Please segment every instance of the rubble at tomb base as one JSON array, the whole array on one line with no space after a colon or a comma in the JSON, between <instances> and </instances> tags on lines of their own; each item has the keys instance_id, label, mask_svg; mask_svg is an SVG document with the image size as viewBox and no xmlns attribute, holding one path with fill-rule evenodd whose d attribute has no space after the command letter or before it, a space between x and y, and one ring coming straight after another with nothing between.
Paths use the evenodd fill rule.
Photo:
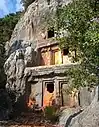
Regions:
<instances>
[{"instance_id":1,"label":"rubble at tomb base","mask_svg":"<svg viewBox=\"0 0 99 127\"><path fill-rule=\"evenodd\" d=\"M44 112L38 112L40 111L34 112L31 111L27 112L21 113L21 115L17 117L12 119L13 120L4 121L0 122L0 127L4 127L2 126L7 127L29 127L27 126L32 127L64 127L66 123L66 119L67 121L68 119L71 115L80 111L80 109L68 108L70 109L65 109L61 112L62 114L62 115L59 120L59 123L57 119L57 123L56 120L54 123L46 119L43 113Z\"/></svg>"}]
</instances>

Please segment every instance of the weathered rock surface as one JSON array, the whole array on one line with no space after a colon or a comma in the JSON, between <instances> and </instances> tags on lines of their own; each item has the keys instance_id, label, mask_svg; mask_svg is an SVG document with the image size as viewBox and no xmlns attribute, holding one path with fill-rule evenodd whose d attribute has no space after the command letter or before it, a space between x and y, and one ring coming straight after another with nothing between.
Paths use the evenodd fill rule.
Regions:
<instances>
[{"instance_id":1,"label":"weathered rock surface","mask_svg":"<svg viewBox=\"0 0 99 127\"><path fill-rule=\"evenodd\" d=\"M72 119L72 118L76 116L82 112L83 111L79 109L81 108L68 108L66 109L61 112L61 117L60 115L58 126L63 127L68 127L68 126L70 123Z\"/></svg>"},{"instance_id":2,"label":"weathered rock surface","mask_svg":"<svg viewBox=\"0 0 99 127\"><path fill-rule=\"evenodd\" d=\"M68 65L59 65L45 66L41 67L43 66L35 67L30 67L26 68L24 72L25 76L28 76L32 79L34 77L44 76L47 75L45 76L50 75L56 75L63 74L67 71L66 70L68 71L69 68L77 66L77 64L73 64L75 63Z\"/></svg>"},{"instance_id":3,"label":"weathered rock surface","mask_svg":"<svg viewBox=\"0 0 99 127\"><path fill-rule=\"evenodd\" d=\"M98 109L99 111L99 107L98 92L98 86L96 89L94 98L92 102L89 106L85 106L83 109L83 111L80 107L78 108L68 108L62 111L59 121L58 125L64 127L99 127L99 113Z\"/></svg>"},{"instance_id":4,"label":"weathered rock surface","mask_svg":"<svg viewBox=\"0 0 99 127\"><path fill-rule=\"evenodd\" d=\"M35 0L28 8L26 12L22 18L20 20L16 26L13 32L10 42L7 43L6 48L6 53L8 56L8 58L5 63L5 72L7 76L7 82L6 87L9 92L10 94L11 92L11 97L13 101L14 102L18 102L20 100L21 103L20 97L22 97L22 95L24 99L25 89L25 82L24 71L27 66L29 67L33 66L32 67L37 65L36 60L37 62L37 52L36 54L37 42L39 37L39 33L40 33L43 26L46 27L44 23L45 17L50 15L47 14L51 14L54 13L58 4L67 4L71 1L69 0L50 0L50 2L49 4L47 0L41 0L37 1Z\"/></svg>"},{"instance_id":5,"label":"weathered rock surface","mask_svg":"<svg viewBox=\"0 0 99 127\"><path fill-rule=\"evenodd\" d=\"M25 94L25 84L24 71L25 67L30 66L31 66L35 65L35 61L32 60L35 60L35 53L29 42L17 41L18 42L14 42L16 43L15 46L10 47L11 51L10 49L11 52L9 56L9 57L5 63L5 72L7 76L7 82L6 87L9 92L10 93L12 93L10 94L14 96L11 96L11 97L13 101L13 102L17 102L19 98Z\"/></svg>"},{"instance_id":6,"label":"weathered rock surface","mask_svg":"<svg viewBox=\"0 0 99 127\"><path fill-rule=\"evenodd\" d=\"M71 122L69 126L67 127L99 127L99 107L98 92L98 86L96 89L96 94L91 104L89 105L91 106L89 106L80 114L71 120Z\"/></svg>"},{"instance_id":7,"label":"weathered rock surface","mask_svg":"<svg viewBox=\"0 0 99 127\"><path fill-rule=\"evenodd\" d=\"M16 40L23 40L28 41L26 40L32 41L33 45L35 45L34 41L37 41L37 37L38 37L40 32L42 31L42 27L46 27L45 24L47 22L46 19L51 13L51 17L53 12L54 14L54 10L55 11L58 4L62 4L63 5L67 4L72 0L50 0L50 4L48 4L47 0L35 0L28 8L26 12L22 18L20 20L16 26L12 35L12 38L11 38L9 46L13 45L13 42L14 44Z\"/></svg>"}]
</instances>

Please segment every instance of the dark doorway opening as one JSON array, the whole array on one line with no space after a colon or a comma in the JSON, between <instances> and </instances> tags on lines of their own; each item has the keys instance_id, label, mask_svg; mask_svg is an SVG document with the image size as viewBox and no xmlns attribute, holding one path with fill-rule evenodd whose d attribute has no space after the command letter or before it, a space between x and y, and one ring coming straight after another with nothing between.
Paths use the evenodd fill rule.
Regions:
<instances>
[{"instance_id":1,"label":"dark doorway opening","mask_svg":"<svg viewBox=\"0 0 99 127\"><path fill-rule=\"evenodd\" d=\"M48 4L49 6L50 4L50 0L47 0Z\"/></svg>"},{"instance_id":2,"label":"dark doorway opening","mask_svg":"<svg viewBox=\"0 0 99 127\"><path fill-rule=\"evenodd\" d=\"M47 91L51 93L55 92L54 91L54 83L48 83L47 86Z\"/></svg>"},{"instance_id":3,"label":"dark doorway opening","mask_svg":"<svg viewBox=\"0 0 99 127\"><path fill-rule=\"evenodd\" d=\"M54 37L54 28L52 28L48 30L48 38L50 38Z\"/></svg>"},{"instance_id":4,"label":"dark doorway opening","mask_svg":"<svg viewBox=\"0 0 99 127\"><path fill-rule=\"evenodd\" d=\"M70 49L66 48L64 49L63 50L63 55L68 55L69 54L69 50Z\"/></svg>"}]
</instances>

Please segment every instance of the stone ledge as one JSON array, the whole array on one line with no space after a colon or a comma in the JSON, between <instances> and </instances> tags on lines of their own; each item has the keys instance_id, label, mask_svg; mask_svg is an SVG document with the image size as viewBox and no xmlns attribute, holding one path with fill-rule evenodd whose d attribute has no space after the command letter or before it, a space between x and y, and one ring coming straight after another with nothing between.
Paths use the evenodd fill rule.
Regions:
<instances>
[{"instance_id":1,"label":"stone ledge","mask_svg":"<svg viewBox=\"0 0 99 127\"><path fill-rule=\"evenodd\" d=\"M60 64L62 65L57 65L43 66L31 67L27 67L25 70L25 76L30 76L33 75L31 76L36 77L41 76L54 74L55 75L60 74L64 74L66 71L67 70L70 68L79 65L76 63L77 64L74 63L72 64L66 65Z\"/></svg>"}]
</instances>

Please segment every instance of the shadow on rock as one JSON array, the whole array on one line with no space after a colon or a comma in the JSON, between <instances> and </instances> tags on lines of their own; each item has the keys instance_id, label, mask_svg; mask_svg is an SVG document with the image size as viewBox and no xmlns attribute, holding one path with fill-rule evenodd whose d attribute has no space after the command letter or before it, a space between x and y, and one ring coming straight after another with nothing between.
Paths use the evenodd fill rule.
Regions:
<instances>
[{"instance_id":1,"label":"shadow on rock","mask_svg":"<svg viewBox=\"0 0 99 127\"><path fill-rule=\"evenodd\" d=\"M65 127L68 127L70 124L72 119L81 113L83 110L78 111L80 112L75 113L68 118L66 122Z\"/></svg>"},{"instance_id":2,"label":"shadow on rock","mask_svg":"<svg viewBox=\"0 0 99 127\"><path fill-rule=\"evenodd\" d=\"M11 100L6 90L4 89L0 89L0 121L4 120L8 120L9 118L9 116L12 111L12 107Z\"/></svg>"}]
</instances>

